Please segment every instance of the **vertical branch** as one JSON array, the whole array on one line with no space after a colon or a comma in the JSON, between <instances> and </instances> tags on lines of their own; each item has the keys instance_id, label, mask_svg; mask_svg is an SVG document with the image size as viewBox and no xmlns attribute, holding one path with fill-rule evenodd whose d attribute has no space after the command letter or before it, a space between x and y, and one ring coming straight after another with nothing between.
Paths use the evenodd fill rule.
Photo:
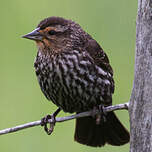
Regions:
<instances>
[{"instance_id":1,"label":"vertical branch","mask_svg":"<svg viewBox=\"0 0 152 152\"><path fill-rule=\"evenodd\" d=\"M130 102L129 110L130 116L131 139L130 140L130 152L151 152L152 150L152 0L138 0L138 12L136 26L136 46L135 67L135 73L134 84Z\"/></svg>"}]
</instances>

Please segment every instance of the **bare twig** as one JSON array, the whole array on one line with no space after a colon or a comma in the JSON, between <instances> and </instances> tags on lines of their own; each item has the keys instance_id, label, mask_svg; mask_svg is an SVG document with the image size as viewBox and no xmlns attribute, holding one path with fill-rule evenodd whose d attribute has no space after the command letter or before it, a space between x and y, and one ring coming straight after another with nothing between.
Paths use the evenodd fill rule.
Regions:
<instances>
[{"instance_id":1,"label":"bare twig","mask_svg":"<svg viewBox=\"0 0 152 152\"><path fill-rule=\"evenodd\" d=\"M6 134L18 131L23 129L32 127L41 125L41 120L37 120L39 121L30 122L22 125L19 125L15 127L9 128L2 130L0 130L0 135ZM90 110L92 111L83 112L78 114L75 114L70 116L60 117L56 118L56 122L61 122L71 120L77 118L83 117L90 116L94 114L95 115L101 112L98 110L94 111ZM121 104L105 107L104 110L106 112L108 112L117 110L128 109L129 105L129 101L128 103ZM51 123L52 121L51 119L47 122Z\"/></svg>"}]
</instances>

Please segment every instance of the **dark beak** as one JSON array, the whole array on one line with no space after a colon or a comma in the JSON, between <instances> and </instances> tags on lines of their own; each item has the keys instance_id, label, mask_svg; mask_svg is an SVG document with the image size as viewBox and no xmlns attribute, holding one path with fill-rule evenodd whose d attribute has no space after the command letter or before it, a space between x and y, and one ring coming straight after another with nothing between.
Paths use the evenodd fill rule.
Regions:
<instances>
[{"instance_id":1,"label":"dark beak","mask_svg":"<svg viewBox=\"0 0 152 152\"><path fill-rule=\"evenodd\" d=\"M43 35L41 35L40 31L39 33L39 28L36 28L36 29L29 33L23 36L22 37L22 38L26 38L31 40L42 41L43 37Z\"/></svg>"}]
</instances>

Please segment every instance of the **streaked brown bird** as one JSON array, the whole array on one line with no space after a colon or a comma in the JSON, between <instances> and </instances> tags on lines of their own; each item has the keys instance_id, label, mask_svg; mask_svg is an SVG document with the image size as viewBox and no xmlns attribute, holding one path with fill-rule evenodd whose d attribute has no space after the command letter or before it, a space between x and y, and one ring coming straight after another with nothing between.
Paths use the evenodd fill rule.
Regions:
<instances>
[{"instance_id":1,"label":"streaked brown bird","mask_svg":"<svg viewBox=\"0 0 152 152\"><path fill-rule=\"evenodd\" d=\"M114 88L113 71L111 67L107 56L103 50L95 40L87 33L76 23L70 20L65 19L60 17L50 17L45 19L40 22L35 30L28 34L22 37L29 39L34 40L38 48L38 52L34 66L35 68L37 77L42 91L48 100L50 100L60 108L54 113L55 117L59 111L62 110L65 112L74 113L74 112L78 113L94 109L95 108L112 105L112 95L114 92ZM74 138L79 143L91 146L97 147L104 146L106 143L117 146L122 145L128 143L130 137L128 132L120 122L114 113L115 112L110 112L103 115L99 115L95 117L89 116L90 117L78 118L76 121L76 126ZM96 122L99 117L100 121ZM42 125L46 127L46 123ZM45 128L48 133L49 135L49 131ZM45 123L45 118L43 120Z\"/></svg>"}]
</instances>

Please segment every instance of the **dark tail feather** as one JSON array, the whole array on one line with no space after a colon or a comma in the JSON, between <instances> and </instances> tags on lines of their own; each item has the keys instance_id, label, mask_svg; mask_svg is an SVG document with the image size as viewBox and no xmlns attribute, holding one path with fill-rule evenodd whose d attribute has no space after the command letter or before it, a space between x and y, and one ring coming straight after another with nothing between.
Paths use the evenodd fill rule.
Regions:
<instances>
[{"instance_id":1,"label":"dark tail feather","mask_svg":"<svg viewBox=\"0 0 152 152\"><path fill-rule=\"evenodd\" d=\"M104 120L101 120L100 124L96 124L96 122L95 118L91 117L92 116L88 117L80 118L76 119L76 123L75 136L74 135L75 141L76 141L82 144L95 147L100 146L104 146L106 142L107 143L111 145L118 146L125 144L129 142L130 137L129 133L120 122L116 116L113 112L109 112L106 116L106 120L104 123Z\"/></svg>"}]
</instances>

